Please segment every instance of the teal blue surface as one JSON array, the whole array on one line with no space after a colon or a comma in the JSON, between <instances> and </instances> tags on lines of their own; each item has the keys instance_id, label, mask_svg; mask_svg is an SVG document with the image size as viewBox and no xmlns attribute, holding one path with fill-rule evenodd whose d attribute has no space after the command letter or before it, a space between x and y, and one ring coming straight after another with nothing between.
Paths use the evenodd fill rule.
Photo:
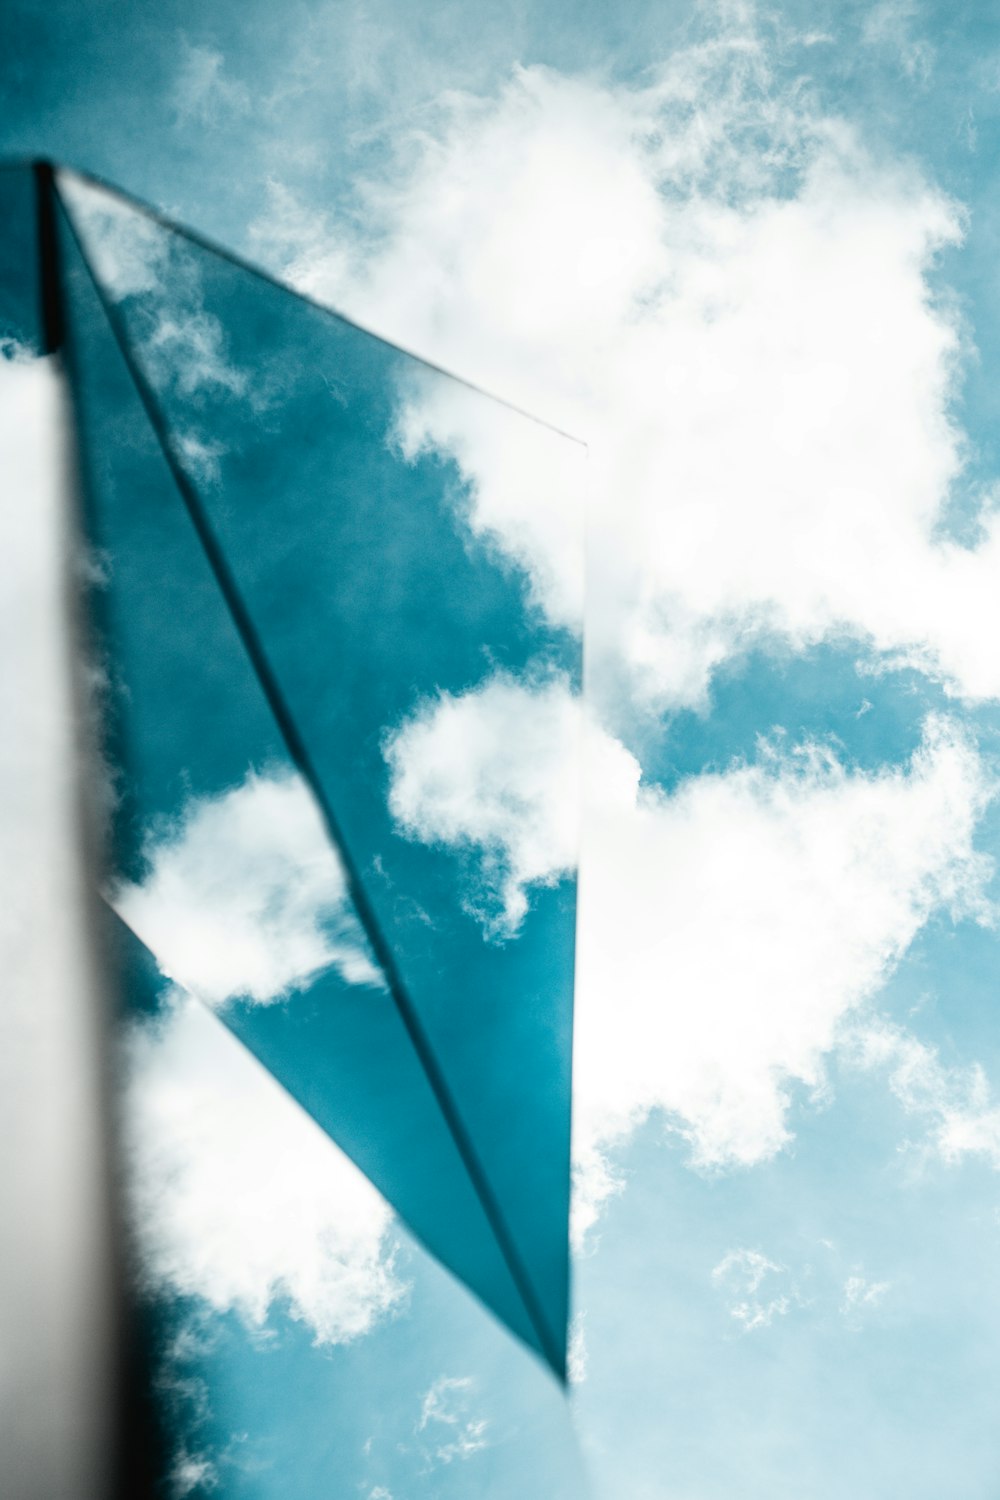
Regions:
<instances>
[{"instance_id":1,"label":"teal blue surface","mask_svg":"<svg viewBox=\"0 0 1000 1500\"><path fill-rule=\"evenodd\" d=\"M388 811L382 738L422 696L473 686L488 662L578 671L579 646L530 617L519 585L463 532L456 475L435 460L404 461L391 435L399 385L412 362L389 346L199 252L196 264L173 267L182 293L197 275L207 315L219 317L235 368L251 372L248 392L186 390L183 365L150 359L144 351L146 304L140 296L124 300L125 320L172 434L201 430L220 448L220 475L207 485L192 474L339 822L345 851L355 865L473 1148L472 1176L391 995L326 972L279 1005L230 1004L227 1023L373 1180L418 1236L524 1340L562 1373L568 1311L569 1089L575 903L572 880L537 897L517 941L492 943L462 903L461 868L452 854L401 838ZM115 831L117 875L139 880L149 831L180 813L187 799L221 793L254 769L271 771L289 762L256 679L70 235L64 232L74 374L88 474L88 532L108 581L93 594L112 686L110 751L120 779ZM484 1206L478 1164L513 1241L516 1265ZM174 293L169 275L155 299L159 315L170 318Z\"/></svg>"}]
</instances>

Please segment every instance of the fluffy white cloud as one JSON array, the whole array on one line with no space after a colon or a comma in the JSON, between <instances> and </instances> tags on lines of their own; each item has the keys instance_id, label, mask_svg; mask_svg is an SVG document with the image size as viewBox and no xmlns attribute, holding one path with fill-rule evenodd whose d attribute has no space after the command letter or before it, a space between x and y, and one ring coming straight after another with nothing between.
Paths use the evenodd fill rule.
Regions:
<instances>
[{"instance_id":1,"label":"fluffy white cloud","mask_svg":"<svg viewBox=\"0 0 1000 1500\"><path fill-rule=\"evenodd\" d=\"M153 1022L132 1025L126 1038L123 1122L130 1204L144 1274L150 1284L201 1298L218 1311L236 1309L249 1323L262 1325L274 1304L310 1326L318 1343L343 1342L362 1334L397 1305L406 1290L394 1272L390 1210L378 1192L206 1007L178 990L167 1013Z\"/></svg>"},{"instance_id":2,"label":"fluffy white cloud","mask_svg":"<svg viewBox=\"0 0 1000 1500\"><path fill-rule=\"evenodd\" d=\"M992 924L994 913L984 894L992 863L973 848L973 831L995 788L971 741L952 720L931 716L910 763L869 773L848 772L828 747L760 742L757 760L689 779L670 794L641 783L640 767L628 751L585 717L564 681L538 687L499 677L464 696L435 699L391 740L392 806L414 837L482 850L484 874L519 920L531 881L548 881L571 867L576 839L574 808L582 745L587 810L579 901L575 1075L577 1136L577 1235L582 1234L618 1183L601 1149L655 1108L664 1112L700 1165L749 1164L771 1156L789 1140L788 1113L794 1088L818 1089L845 1017L876 994L924 922L938 909Z\"/></svg>"},{"instance_id":3,"label":"fluffy white cloud","mask_svg":"<svg viewBox=\"0 0 1000 1500\"><path fill-rule=\"evenodd\" d=\"M140 884L121 883L112 894L115 908L156 956L164 973L216 1006L237 995L262 1003L278 1000L325 969L334 966L349 983L379 985L383 982L348 898L343 870L309 791L296 774L250 775L242 784L217 797L190 801L176 825L151 837L145 851L149 872Z\"/></svg>"},{"instance_id":4,"label":"fluffy white cloud","mask_svg":"<svg viewBox=\"0 0 1000 1500\"><path fill-rule=\"evenodd\" d=\"M728 37L676 55L650 86L618 89L536 68L520 71L493 100L456 100L439 131L412 145L393 185L371 185L366 206L371 240L337 238L276 200L272 233L294 279L389 334L591 441L591 542L588 604L595 684L609 701L620 691L623 670L633 690L659 706L703 703L716 664L774 633L797 645L848 635L882 656L916 663L971 700L1000 695L1000 665L990 644L1000 627L1000 522L988 496L976 546L961 547L940 530L963 463L963 438L949 414L964 350L957 317L928 280L938 251L961 240L962 212L909 165L870 157L843 121L822 116L801 87L783 91L768 74L766 54L741 11ZM465 394L432 381L407 389L401 427L413 445L435 444L457 457L473 488L471 519L529 570L536 594L557 621L571 618L578 585L566 543L575 521L563 500L547 509L538 453L509 447L495 421Z\"/></svg>"},{"instance_id":5,"label":"fluffy white cloud","mask_svg":"<svg viewBox=\"0 0 1000 1500\"><path fill-rule=\"evenodd\" d=\"M994 788L975 750L954 722L929 718L921 746L908 765L866 774L846 772L830 751L817 746L761 745L758 761L685 781L672 795L641 787L615 805L594 797L585 850L579 912L576 1079L580 1136L609 1139L652 1108L659 1108L690 1143L694 1162L704 1165L759 1162L789 1140L788 1113L793 1087L815 1090L823 1084L823 1063L847 1014L875 995L930 913L940 909L993 922L983 889L992 865L973 849L974 827Z\"/></svg>"},{"instance_id":6,"label":"fluffy white cloud","mask_svg":"<svg viewBox=\"0 0 1000 1500\"><path fill-rule=\"evenodd\" d=\"M476 853L479 871L465 898L493 936L514 936L528 908L528 886L554 884L577 867L580 841L582 720L578 703L561 677L529 687L502 673L485 680L477 689L458 696L445 693L424 701L387 739L384 752L390 771L389 807L400 829L414 839Z\"/></svg>"}]
</instances>

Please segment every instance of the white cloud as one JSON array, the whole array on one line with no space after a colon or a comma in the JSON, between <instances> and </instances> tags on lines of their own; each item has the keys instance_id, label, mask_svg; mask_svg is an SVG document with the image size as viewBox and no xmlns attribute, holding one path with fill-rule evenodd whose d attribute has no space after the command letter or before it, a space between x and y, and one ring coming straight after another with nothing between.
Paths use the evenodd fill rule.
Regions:
<instances>
[{"instance_id":1,"label":"white cloud","mask_svg":"<svg viewBox=\"0 0 1000 1500\"><path fill-rule=\"evenodd\" d=\"M403 456L410 460L425 452L447 451L469 482L461 517L475 535L490 545L501 563L516 563L528 581L528 602L556 624L578 632L582 628L585 587L585 523L589 473L583 444L496 401L485 400L478 391L414 366L400 380L401 403L393 435Z\"/></svg>"},{"instance_id":2,"label":"white cloud","mask_svg":"<svg viewBox=\"0 0 1000 1500\"><path fill-rule=\"evenodd\" d=\"M126 1038L123 1122L131 1213L147 1282L203 1299L216 1311L236 1310L251 1324L262 1325L275 1305L311 1327L317 1343L344 1342L360 1335L397 1306L405 1291L393 1268L390 1209L372 1185L203 1004L177 990L166 1016L130 1027Z\"/></svg>"},{"instance_id":3,"label":"white cloud","mask_svg":"<svg viewBox=\"0 0 1000 1500\"><path fill-rule=\"evenodd\" d=\"M332 966L350 983L376 985L383 983L348 899L344 874L308 789L295 773L261 775L250 774L241 785L213 798L191 800L174 826L156 830L144 849L149 872L140 884L120 883L113 893L113 905L155 955L165 973L215 1006L239 995L263 1004L280 999Z\"/></svg>"},{"instance_id":4,"label":"white cloud","mask_svg":"<svg viewBox=\"0 0 1000 1500\"><path fill-rule=\"evenodd\" d=\"M273 230L293 277L380 330L591 440L591 544L588 604L594 688L611 701L624 683L657 706L704 703L716 665L774 634L796 645L848 636L884 658L913 662L971 700L1000 695L1000 663L990 645L1000 627L1000 525L988 496L978 543L969 550L940 533L947 503L961 476L965 443L950 414L965 346L955 313L931 291L929 273L940 250L961 241L963 213L910 164L872 158L843 121L820 114L807 88L779 86L769 74L767 53L744 18L714 44L679 52L647 88L613 88L535 68L520 70L494 100L456 100L441 129L408 150L395 183L372 185L367 202L370 239L307 230L285 196L275 207ZM536 453L511 451L468 395L433 382L407 390L401 430L455 455L473 486L472 517L526 567L553 620L572 618L576 583L565 545L574 521L562 501L545 513Z\"/></svg>"},{"instance_id":5,"label":"white cloud","mask_svg":"<svg viewBox=\"0 0 1000 1500\"><path fill-rule=\"evenodd\" d=\"M582 722L578 702L560 677L530 687L503 673L488 678L475 690L456 696L443 692L425 701L387 738L383 752L390 770L389 806L400 830L413 839L475 853L479 872L465 898L492 936L515 936L528 908L528 886L551 886L577 868L580 835Z\"/></svg>"},{"instance_id":6,"label":"white cloud","mask_svg":"<svg viewBox=\"0 0 1000 1500\"><path fill-rule=\"evenodd\" d=\"M488 1420L471 1414L471 1405L475 1390L474 1381L469 1377L443 1377L434 1382L424 1396L416 1431L433 1445L430 1457L437 1463L449 1464L457 1459L466 1460L491 1445L486 1435L489 1425Z\"/></svg>"},{"instance_id":7,"label":"white cloud","mask_svg":"<svg viewBox=\"0 0 1000 1500\"><path fill-rule=\"evenodd\" d=\"M903 1028L881 1019L857 1028L849 1039L847 1056L862 1068L886 1070L890 1088L906 1112L925 1121L929 1130L923 1148L948 1163L957 1163L969 1156L981 1158L1000 1171L1000 1102L996 1101L985 1072L979 1064L949 1067L942 1062L936 1048L923 1042Z\"/></svg>"},{"instance_id":8,"label":"white cloud","mask_svg":"<svg viewBox=\"0 0 1000 1500\"><path fill-rule=\"evenodd\" d=\"M565 681L538 687L500 676L466 695L436 700L394 739L392 801L414 836L458 846L470 841L486 851L485 875L502 894L570 869L575 836L566 787L575 787L583 744L586 816L578 914L575 1067L575 1238L580 1241L620 1182L603 1149L657 1108L686 1140L696 1166L748 1165L774 1155L791 1137L788 1116L795 1089L818 1090L824 1083L824 1057L840 1042L843 1020L875 996L927 918L938 910L992 924L995 914L984 893L993 865L973 848L973 830L996 788L971 741L952 719L928 717L921 745L907 765L866 773L847 771L826 746L760 742L756 760L689 779L671 793L641 783L640 766L622 745L583 716Z\"/></svg>"},{"instance_id":9,"label":"white cloud","mask_svg":"<svg viewBox=\"0 0 1000 1500\"><path fill-rule=\"evenodd\" d=\"M842 1019L876 994L931 912L941 910L993 922L983 891L992 866L972 848L974 827L994 788L972 745L951 721L931 718L910 765L867 774L847 772L828 749L761 745L758 762L688 780L671 795L639 787L630 803L594 805L587 833L579 907L576 1074L580 1140L611 1139L656 1107L690 1143L695 1164L752 1164L773 1154L790 1139L788 1115L794 1087L816 1090L824 1083L823 1058L836 1044Z\"/></svg>"}]
</instances>

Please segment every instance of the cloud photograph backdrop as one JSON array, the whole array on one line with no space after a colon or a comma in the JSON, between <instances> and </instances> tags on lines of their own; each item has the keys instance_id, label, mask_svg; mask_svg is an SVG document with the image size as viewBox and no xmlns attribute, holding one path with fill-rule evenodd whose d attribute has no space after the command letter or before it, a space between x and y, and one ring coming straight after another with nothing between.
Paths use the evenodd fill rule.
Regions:
<instances>
[{"instance_id":1,"label":"cloud photograph backdrop","mask_svg":"<svg viewBox=\"0 0 1000 1500\"><path fill-rule=\"evenodd\" d=\"M0 393L4 750L0 1436L15 1500L150 1493L171 1500L578 1500L996 1499L1000 1472L1000 693L1000 22L982 1L639 0L636 6L334 0L122 6L8 0L0 61Z\"/></svg>"}]
</instances>

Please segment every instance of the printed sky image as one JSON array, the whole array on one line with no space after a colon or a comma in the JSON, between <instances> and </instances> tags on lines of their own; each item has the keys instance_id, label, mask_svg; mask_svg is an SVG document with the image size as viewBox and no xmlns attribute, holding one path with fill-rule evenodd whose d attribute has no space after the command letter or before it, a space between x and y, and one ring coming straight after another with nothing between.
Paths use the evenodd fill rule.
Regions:
<instances>
[{"instance_id":1,"label":"printed sky image","mask_svg":"<svg viewBox=\"0 0 1000 1500\"><path fill-rule=\"evenodd\" d=\"M178 1500L997 1500L1000 1463L1000 20L982 0L636 0L636 4L447 0L175 0L131 9L105 0L9 0L0 55L0 407L5 575L27 578L65 473L63 368L73 387L89 658L82 677L101 747L91 778L108 857L101 895L124 1001L111 1047L119 1153L138 1300L154 1349L153 1390L167 1440L160 1494ZM35 158L56 162L52 225L66 343L57 361L39 322ZM5 910L64 825L18 797L2 812ZM8 642L25 627L27 586L12 583L2 616ZM32 701L33 676L21 663L8 693Z\"/></svg>"}]
</instances>

